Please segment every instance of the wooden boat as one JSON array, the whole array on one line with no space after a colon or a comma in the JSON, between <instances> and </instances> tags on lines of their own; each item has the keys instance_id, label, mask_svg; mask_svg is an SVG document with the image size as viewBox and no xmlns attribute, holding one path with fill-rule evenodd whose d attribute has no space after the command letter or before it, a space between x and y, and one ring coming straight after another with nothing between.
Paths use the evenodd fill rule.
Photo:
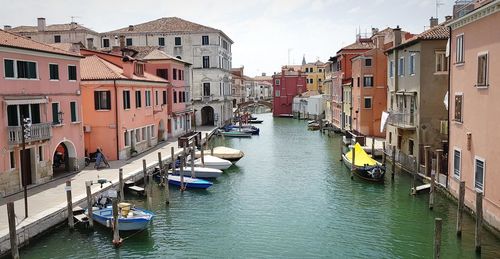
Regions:
<instances>
[{"instance_id":1,"label":"wooden boat","mask_svg":"<svg viewBox=\"0 0 500 259\"><path fill-rule=\"evenodd\" d=\"M217 178L222 175L223 172L221 170L207 167L199 167L195 166L196 167L193 167L194 171L194 175L198 178ZM183 170L183 175L186 176L191 176L191 167L184 167ZM180 168L176 168L174 172L171 171L173 170L169 170L169 173L175 175L180 175Z\"/></svg>"},{"instance_id":2,"label":"wooden boat","mask_svg":"<svg viewBox=\"0 0 500 259\"><path fill-rule=\"evenodd\" d=\"M221 132L219 133L225 137L245 138L251 138L252 134L251 133L247 133L239 131L229 131L227 132Z\"/></svg>"},{"instance_id":3,"label":"wooden boat","mask_svg":"<svg viewBox=\"0 0 500 259\"><path fill-rule=\"evenodd\" d=\"M253 124L260 124L264 121L262 120L249 120L248 123Z\"/></svg>"},{"instance_id":4,"label":"wooden boat","mask_svg":"<svg viewBox=\"0 0 500 259\"><path fill-rule=\"evenodd\" d=\"M385 168L380 163L369 156L362 148L357 142L354 146L355 154L355 162L353 174L362 179L374 182L380 182L384 181L385 172ZM343 160L346 166L351 170L352 162L352 150L342 155Z\"/></svg>"},{"instance_id":5,"label":"wooden boat","mask_svg":"<svg viewBox=\"0 0 500 259\"><path fill-rule=\"evenodd\" d=\"M184 185L186 188L199 189L206 189L212 186L213 184L212 182L196 178L192 178L190 177L184 176ZM168 180L169 184L177 186L181 186L181 177L178 175L168 175Z\"/></svg>"},{"instance_id":6,"label":"wooden boat","mask_svg":"<svg viewBox=\"0 0 500 259\"><path fill-rule=\"evenodd\" d=\"M308 124L308 129L311 130L319 130L320 128L320 124L315 122Z\"/></svg>"},{"instance_id":7,"label":"wooden boat","mask_svg":"<svg viewBox=\"0 0 500 259\"><path fill-rule=\"evenodd\" d=\"M118 203L119 210L118 227L119 231L125 231L142 230L147 228L149 224L155 216L152 212L144 209L134 207L129 203ZM111 228L111 222L113 222L113 213L112 206L109 205L103 208L94 208L92 212L92 217L96 222L109 228Z\"/></svg>"},{"instance_id":8,"label":"wooden boat","mask_svg":"<svg viewBox=\"0 0 500 259\"><path fill-rule=\"evenodd\" d=\"M204 165L205 167L217 169L221 170L225 170L229 168L232 164L230 161L213 156L209 155L204 155ZM202 162L200 157L194 161L194 165L197 166L202 166Z\"/></svg>"},{"instance_id":9,"label":"wooden boat","mask_svg":"<svg viewBox=\"0 0 500 259\"><path fill-rule=\"evenodd\" d=\"M222 146L214 147L214 151L213 156L230 161L234 164L244 156L244 152L243 152L239 150L226 147ZM197 151L195 154L196 158L198 158L201 156L201 152ZM204 153L207 154L211 154L211 150L205 150Z\"/></svg>"}]
</instances>

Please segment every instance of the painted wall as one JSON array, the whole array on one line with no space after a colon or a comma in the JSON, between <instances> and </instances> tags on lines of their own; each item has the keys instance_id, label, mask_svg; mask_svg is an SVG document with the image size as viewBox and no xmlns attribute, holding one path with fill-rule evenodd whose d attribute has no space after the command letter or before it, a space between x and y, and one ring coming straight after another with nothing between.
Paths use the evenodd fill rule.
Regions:
<instances>
[{"instance_id":1,"label":"painted wall","mask_svg":"<svg viewBox=\"0 0 500 259\"><path fill-rule=\"evenodd\" d=\"M282 73L273 76L274 83L273 84L274 97L273 98L273 116L288 116L292 115L293 98L297 95L305 91L306 85L306 76L300 72L292 72L282 69Z\"/></svg>"}]
</instances>

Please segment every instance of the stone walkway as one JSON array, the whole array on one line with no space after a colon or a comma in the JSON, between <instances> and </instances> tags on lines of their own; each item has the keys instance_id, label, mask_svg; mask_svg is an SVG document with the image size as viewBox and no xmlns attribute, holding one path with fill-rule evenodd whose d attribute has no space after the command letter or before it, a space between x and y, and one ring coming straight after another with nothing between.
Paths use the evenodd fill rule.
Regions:
<instances>
[{"instance_id":1,"label":"stone walkway","mask_svg":"<svg viewBox=\"0 0 500 259\"><path fill-rule=\"evenodd\" d=\"M24 218L24 199L22 193L12 196L15 198L8 198L8 200L14 200L16 217L18 240L18 244L21 244L38 234L57 224L63 222L67 217L67 205L65 187L65 181L71 180L73 207L86 201L86 194L85 181L92 181L96 184L91 185L92 194L97 194L117 185L119 181L119 168L123 168L123 175L124 181L131 179L137 175L137 178L142 178L142 160L145 159L147 163L147 167L155 167L158 163L158 152L162 152L162 160L170 161L171 153L171 147L174 147L176 156L183 151L178 147L177 141L174 142L168 141L147 152L131 159L124 161L114 161L110 162L110 168L101 169L99 170L93 169L93 163L80 172L64 179L59 179L49 183L35 187L28 192L28 218ZM5 202L0 208L0 256L4 255L10 248L8 219L6 206ZM203 127L198 129L202 134L203 140L206 133L210 134L214 131L214 127ZM104 178L112 182L104 184L102 188L97 182L97 178Z\"/></svg>"}]
</instances>

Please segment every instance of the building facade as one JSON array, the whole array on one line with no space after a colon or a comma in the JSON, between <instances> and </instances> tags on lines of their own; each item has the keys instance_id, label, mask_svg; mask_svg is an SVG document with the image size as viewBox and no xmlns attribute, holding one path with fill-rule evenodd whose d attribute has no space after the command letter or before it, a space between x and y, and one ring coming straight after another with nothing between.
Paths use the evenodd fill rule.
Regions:
<instances>
[{"instance_id":1,"label":"building facade","mask_svg":"<svg viewBox=\"0 0 500 259\"><path fill-rule=\"evenodd\" d=\"M198 111L195 115L196 125L211 125L220 126L229 121L232 116L232 107L231 88L232 80L230 71L232 60L231 46L233 42L225 33L220 30L194 23L175 17L167 17L144 23L130 26L101 34L103 45L111 47L118 44L116 39L122 38L126 46L162 46L167 54L192 64L192 74L191 96L194 110Z\"/></svg>"},{"instance_id":2,"label":"building facade","mask_svg":"<svg viewBox=\"0 0 500 259\"><path fill-rule=\"evenodd\" d=\"M500 119L496 115L500 110L500 105L498 104L500 76L497 72L500 68L500 61L497 57L500 53L500 34L491 32L500 22L500 1L496 0L477 7L469 13L455 18L450 24L451 30L450 67L451 79L450 86L449 115L450 121L449 134L449 167L448 184L450 192L458 198L460 181L465 181L465 205L475 211L476 192L483 192L483 216L485 221L496 229L500 229L500 192L495 188L500 179L495 167L496 160L500 156L500 152L497 147L500 141L496 129L500 123Z\"/></svg>"},{"instance_id":3,"label":"building facade","mask_svg":"<svg viewBox=\"0 0 500 259\"><path fill-rule=\"evenodd\" d=\"M326 64L318 60L317 62L303 64L301 69L307 76L307 90L310 91L320 92L320 94L323 90L323 85L325 78L325 70Z\"/></svg>"},{"instance_id":4,"label":"building facade","mask_svg":"<svg viewBox=\"0 0 500 259\"><path fill-rule=\"evenodd\" d=\"M21 190L23 184L28 185L40 184L67 172L77 171L84 166L84 154L81 106L82 102L80 94L80 55L62 50L4 31L0 30L0 84L2 88L0 95L0 114L2 114L2 126L0 130L0 146L4 151L0 156L0 194L5 195ZM22 150L23 118L29 118L31 122L30 133L25 140L25 151Z\"/></svg>"},{"instance_id":5,"label":"building facade","mask_svg":"<svg viewBox=\"0 0 500 259\"><path fill-rule=\"evenodd\" d=\"M291 68L284 66L280 73L273 75L273 116L292 117L293 115L292 110L293 102L293 98L298 95L306 91L306 78L308 77L299 70L295 71Z\"/></svg>"}]
</instances>

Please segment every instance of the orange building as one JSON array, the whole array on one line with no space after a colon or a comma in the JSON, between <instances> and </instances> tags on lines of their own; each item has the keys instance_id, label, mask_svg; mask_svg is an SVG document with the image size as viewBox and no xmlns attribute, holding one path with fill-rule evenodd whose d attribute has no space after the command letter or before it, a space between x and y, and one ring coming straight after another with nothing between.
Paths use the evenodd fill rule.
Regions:
<instances>
[{"instance_id":1,"label":"orange building","mask_svg":"<svg viewBox=\"0 0 500 259\"><path fill-rule=\"evenodd\" d=\"M82 50L81 54L86 57L81 61L81 77L84 123L84 133L85 149L87 153L93 152L100 147L109 160L126 159L133 155L147 150L166 138L166 121L168 114L166 95L168 81L156 76L144 72L144 63L127 56L122 56L87 50Z\"/></svg>"}]
</instances>

